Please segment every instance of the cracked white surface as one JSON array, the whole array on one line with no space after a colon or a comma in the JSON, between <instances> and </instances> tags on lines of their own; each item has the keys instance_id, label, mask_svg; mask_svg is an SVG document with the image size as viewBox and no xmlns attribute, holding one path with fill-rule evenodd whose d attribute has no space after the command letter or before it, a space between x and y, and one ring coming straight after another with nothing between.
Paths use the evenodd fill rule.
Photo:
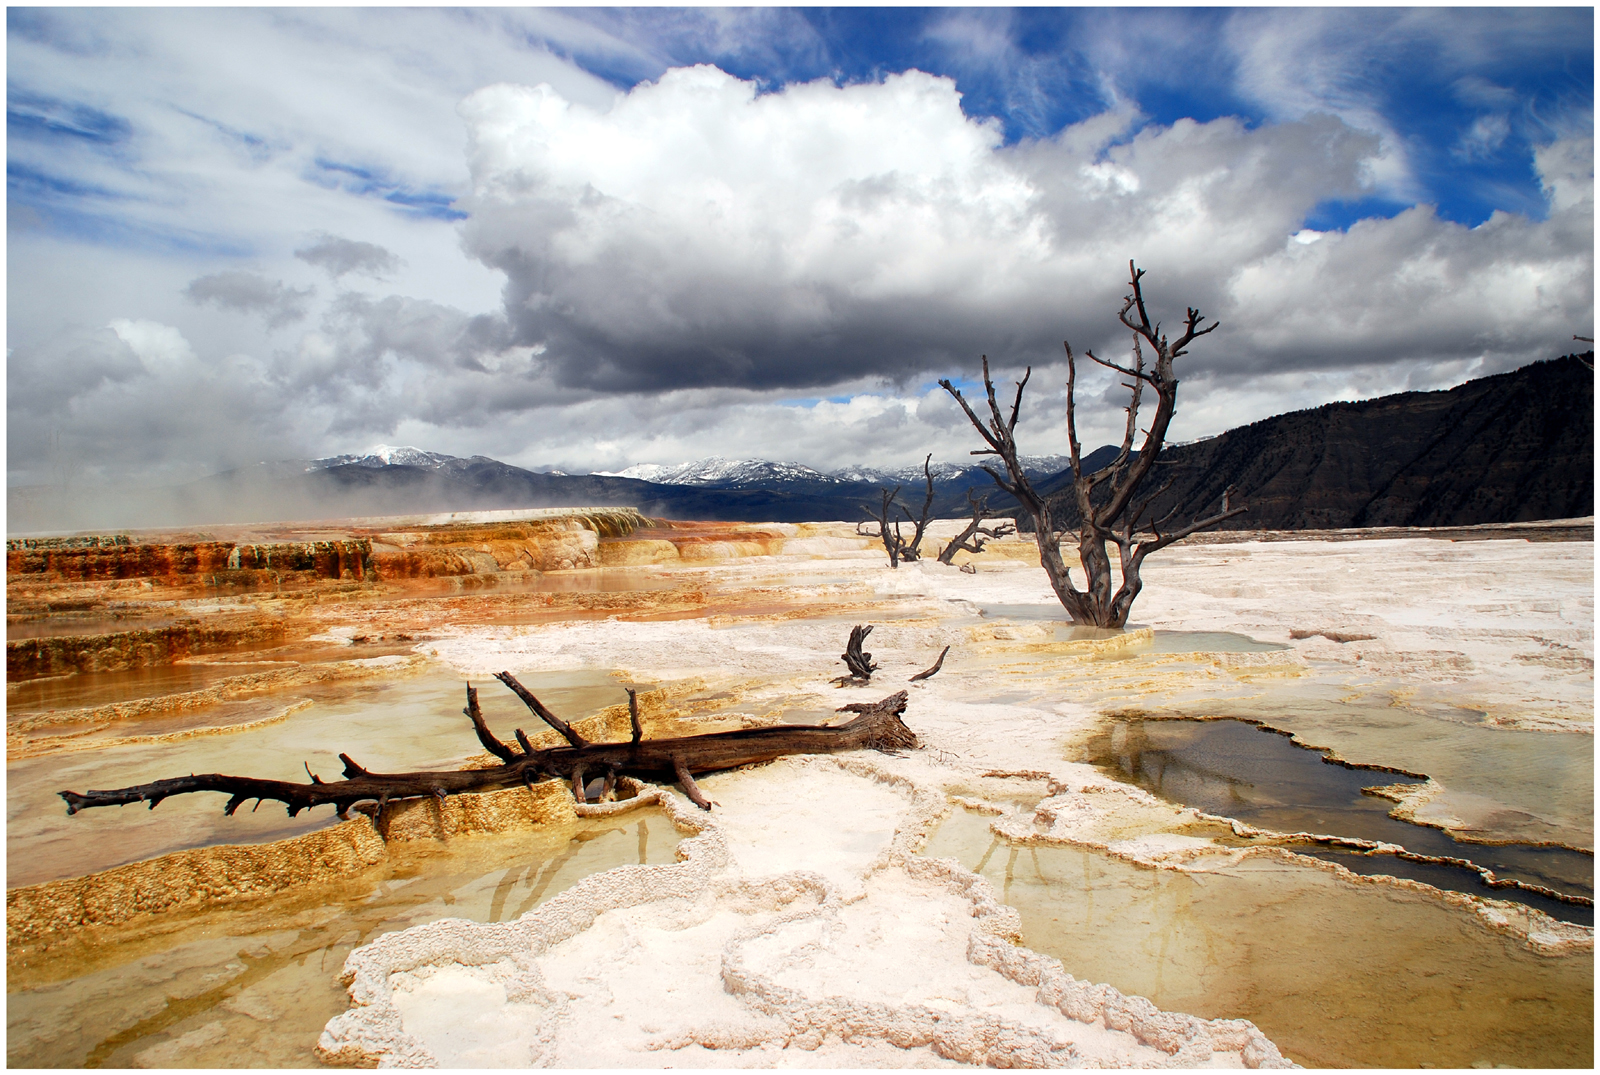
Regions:
<instances>
[{"instance_id":1,"label":"cracked white surface","mask_svg":"<svg viewBox=\"0 0 1600 1075\"><path fill-rule=\"evenodd\" d=\"M1463 719L1508 732L1592 751L1592 544L1575 543L1395 541L1250 543L1170 549L1150 562L1134 621L1158 631L1232 632L1289 649L1116 661L1057 645L1048 623L978 617L977 608L1054 604L1037 565L979 557L976 576L924 562L888 571L879 559L818 540L794 553L835 558L753 557L713 568L726 583L804 586L807 576L843 577L894 601L900 619L880 622L870 641L885 687L835 689L842 623L753 618L641 623L612 620L463 630L429 648L465 674L607 667L659 681L700 676L753 714L784 706L821 709L883 697L946 645L956 646L941 676L913 687L907 721L926 748L908 759L790 761L701 781L718 808L709 819L668 795L680 820L705 826L677 867L627 867L594 877L514 924L437 923L385 938L351 955L353 1010L330 1023L322 1045L328 1054L403 1064L609 1066L933 1066L951 1062L1070 1066L1274 1063L1277 1051L1247 1024L1197 1021L1068 977L1059 966L1007 941L1011 918L972 873L905 854L952 795L998 814L995 829L1014 839L1074 842L1146 863L1199 869L1198 857L1230 858L1204 838L1167 831L1187 813L1066 759L1063 744L1092 724L1102 709L1190 698L1268 697L1283 684L1333 702L1363 692L1448 733ZM989 770L1032 773L1039 790L1025 806L972 790ZM1475 791L1438 792L1433 810L1461 809ZM1371 736L1331 747L1380 749L1390 742ZM1535 806L1528 777L1512 791Z\"/></svg>"},{"instance_id":2,"label":"cracked white surface","mask_svg":"<svg viewBox=\"0 0 1600 1075\"><path fill-rule=\"evenodd\" d=\"M569 1067L742 1066L925 1066L944 1061L1011 1066L1282 1065L1276 1049L1249 1024L1158 1012L1147 1002L1069 978L1056 962L1014 946L1015 913L995 903L986 882L952 864L906 854L945 809L944 795L859 759L789 759L760 770L724 774L705 783L723 808L708 818L669 796L665 804L682 824L702 826L701 834L682 845L685 861L674 867L625 867L592 877L515 923L487 925L448 920L389 935L352 954L346 968L357 1007L330 1023L319 1048L330 1059L448 1067L554 1066Z\"/></svg>"}]
</instances>

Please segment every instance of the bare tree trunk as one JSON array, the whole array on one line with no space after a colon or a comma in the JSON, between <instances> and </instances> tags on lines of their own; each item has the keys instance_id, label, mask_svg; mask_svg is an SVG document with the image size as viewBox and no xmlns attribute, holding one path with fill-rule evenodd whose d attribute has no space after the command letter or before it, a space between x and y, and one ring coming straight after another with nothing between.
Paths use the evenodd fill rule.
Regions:
<instances>
[{"instance_id":1,"label":"bare tree trunk","mask_svg":"<svg viewBox=\"0 0 1600 1075\"><path fill-rule=\"evenodd\" d=\"M858 523L856 528L857 534L880 539L888 556L891 568L897 569L904 547L898 520L893 519L894 509L900 486L893 491L881 489L882 499L881 509L875 513L866 505L861 505L862 510L873 516L879 527L877 534L863 530L864 522Z\"/></svg>"},{"instance_id":2,"label":"bare tree trunk","mask_svg":"<svg viewBox=\"0 0 1600 1075\"><path fill-rule=\"evenodd\" d=\"M901 561L912 562L921 559L920 546L932 517L934 490L930 467L931 453L925 459L924 468L926 484L925 500L919 517L913 518L908 510L898 502L899 485L892 491L880 489L882 496L882 508L876 512L865 504L861 506L878 524L878 533L862 530L867 522L857 523L857 533L869 537L879 538L883 543L893 569ZM892 517L897 507L906 520L914 525L914 532L909 540L905 539L900 527L900 520Z\"/></svg>"},{"instance_id":3,"label":"bare tree trunk","mask_svg":"<svg viewBox=\"0 0 1600 1075\"><path fill-rule=\"evenodd\" d=\"M1091 360L1130 378L1124 385L1131 393L1123 442L1116 458L1101 470L1087 474L1083 471L1075 418L1076 359L1068 343L1067 421L1075 500L1079 512L1078 555L1087 587L1080 591L1073 583L1059 548L1066 529L1056 526L1050 505L1034 490L1019 461L1014 430L1031 366L1019 383L1008 416L1001 412L985 355L981 361L990 417L985 424L947 378L939 382L957 401L989 447L971 454L1000 456L1007 476L983 466L1000 488L1015 497L1032 518L1041 563L1059 600L1075 624L1124 628L1133 602L1142 588L1140 572L1146 556L1176 541L1248 510L1230 503L1232 489L1225 491L1219 513L1163 531L1173 512L1151 522L1144 516L1170 482L1137 502L1133 500L1158 460L1174 410L1178 382L1172 364L1192 341L1217 329L1218 322L1204 328L1199 310L1188 308L1182 336L1173 344L1148 317L1141 287L1142 272L1130 261L1131 294L1127 296L1118 318L1133 334L1132 362L1127 368L1086 353ZM1148 386L1156 393L1156 407L1138 452L1133 451L1143 390ZM1108 544L1117 546L1122 580L1114 594ZM1145 367L1143 347L1148 345L1156 356L1153 370Z\"/></svg>"},{"instance_id":4,"label":"bare tree trunk","mask_svg":"<svg viewBox=\"0 0 1600 1075\"><path fill-rule=\"evenodd\" d=\"M168 796L206 791L229 795L224 811L229 816L250 799L283 802L290 816L319 805L332 804L343 818L355 803L376 799L379 809L390 800L502 789L554 778L571 782L577 801L584 802L584 774L605 772L608 784L620 773L661 782L680 781L689 797L704 809L710 808L689 775L770 761L783 755L873 749L888 752L917 747L916 737L900 719L909 697L904 690L873 704L854 703L838 710L859 715L839 725L789 725L659 740L641 740L633 698L634 739L625 743L588 743L552 716L545 720L577 744L537 751L528 748L526 737L518 729L519 752L492 735L478 710L475 690L469 686L466 710L481 743L505 764L483 769L385 774L369 772L343 753L344 780L328 782L311 773L311 784L218 774L188 775L115 790L61 791L70 815L87 808L146 802L151 810ZM507 672L496 675L540 715L549 712Z\"/></svg>"}]
</instances>

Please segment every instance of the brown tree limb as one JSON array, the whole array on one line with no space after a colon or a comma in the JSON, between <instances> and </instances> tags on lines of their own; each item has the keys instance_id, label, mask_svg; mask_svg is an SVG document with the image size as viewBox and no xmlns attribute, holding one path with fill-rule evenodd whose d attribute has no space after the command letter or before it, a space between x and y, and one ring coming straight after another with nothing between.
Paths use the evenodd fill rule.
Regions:
<instances>
[{"instance_id":1,"label":"brown tree limb","mask_svg":"<svg viewBox=\"0 0 1600 1075\"><path fill-rule=\"evenodd\" d=\"M571 727L552 713L531 693L508 672L502 671L494 676L520 697L531 711L559 733L575 748L581 748L588 744Z\"/></svg>"},{"instance_id":2,"label":"brown tree limb","mask_svg":"<svg viewBox=\"0 0 1600 1075\"><path fill-rule=\"evenodd\" d=\"M948 644L941 653L935 663L929 668L910 677L911 682L927 680L937 673L942 667L943 662L951 647Z\"/></svg>"},{"instance_id":3,"label":"brown tree limb","mask_svg":"<svg viewBox=\"0 0 1600 1075\"><path fill-rule=\"evenodd\" d=\"M984 537L996 539L1016 532L1014 523L1002 522L993 527L986 527L981 524L988 512L988 498L975 498L970 488L966 494L972 513L972 519L963 530L948 543L938 556L939 562L950 565L956 551L966 551L974 555L980 554L986 544Z\"/></svg>"},{"instance_id":4,"label":"brown tree limb","mask_svg":"<svg viewBox=\"0 0 1600 1075\"><path fill-rule=\"evenodd\" d=\"M901 511L906 515L907 521L914 523L914 533L909 542L902 542L901 559L910 562L921 558L920 546L932 517L932 507L934 499L934 484L931 474L931 452L925 458L924 464L925 482L925 499L919 516L914 520L902 505Z\"/></svg>"},{"instance_id":5,"label":"brown tree limb","mask_svg":"<svg viewBox=\"0 0 1600 1075\"><path fill-rule=\"evenodd\" d=\"M689 799L697 806L709 813L713 803L706 798L697 786L689 769L681 759L674 759L675 763L674 767L676 776L680 785Z\"/></svg>"},{"instance_id":6,"label":"brown tree limb","mask_svg":"<svg viewBox=\"0 0 1600 1075\"><path fill-rule=\"evenodd\" d=\"M783 725L668 739L621 743L591 743L535 751L506 764L480 769L382 774L367 771L343 754L346 780L302 783L222 774L193 774L119 789L59 792L71 815L88 808L146 802L151 809L169 796L209 791L229 795L223 813L230 815L251 799L284 802L290 816L319 805L333 805L343 817L355 803L376 799L380 808L391 800L503 789L553 778L574 782L577 800L583 801L582 775L598 769L664 783L679 778L679 770L707 772L766 762L785 755L871 749L891 751L916 747L916 735L899 719L907 706L908 692L901 691L876 703L847 705L839 711L859 714L841 725Z\"/></svg>"},{"instance_id":7,"label":"brown tree limb","mask_svg":"<svg viewBox=\"0 0 1600 1075\"><path fill-rule=\"evenodd\" d=\"M514 761L518 757L517 752L496 738L489 730L483 718L479 707L477 691L469 683L466 688L467 705L462 712L469 717L480 742L489 752L507 763ZM518 729L519 741L524 743L524 752L528 749Z\"/></svg>"}]
</instances>

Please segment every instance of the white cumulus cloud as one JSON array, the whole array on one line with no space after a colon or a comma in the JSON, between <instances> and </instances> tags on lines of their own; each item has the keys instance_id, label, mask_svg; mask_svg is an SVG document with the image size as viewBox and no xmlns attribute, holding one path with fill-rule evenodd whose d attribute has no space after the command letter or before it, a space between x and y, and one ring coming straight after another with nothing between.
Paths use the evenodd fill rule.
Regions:
<instances>
[{"instance_id":1,"label":"white cumulus cloud","mask_svg":"<svg viewBox=\"0 0 1600 1075\"><path fill-rule=\"evenodd\" d=\"M600 109L568 101L548 86L495 85L462 104L471 135L472 218L462 225L468 250L507 276L505 311L518 343L546 347L541 363L559 385L619 392L699 387L812 388L872 375L897 384L975 365L980 352L1010 366L1057 362L1063 337L1085 347L1121 349L1115 317L1130 257L1149 270L1147 292L1169 324L1194 304L1225 323L1191 358L1188 373L1223 376L1326 366L1475 357L1488 372L1549 354L1552 340L1587 326L1592 293L1592 198L1574 194L1582 149L1546 151L1554 211L1542 222L1504 214L1473 230L1439 220L1424 206L1309 243L1290 241L1318 203L1369 191L1382 139L1327 113L1252 128L1233 118L1148 126L1127 138L1128 113L1100 115L1050 138L1005 147L994 124L965 116L953 81L913 71L858 86L817 81L770 92L709 66L671 70Z\"/></svg>"}]
</instances>

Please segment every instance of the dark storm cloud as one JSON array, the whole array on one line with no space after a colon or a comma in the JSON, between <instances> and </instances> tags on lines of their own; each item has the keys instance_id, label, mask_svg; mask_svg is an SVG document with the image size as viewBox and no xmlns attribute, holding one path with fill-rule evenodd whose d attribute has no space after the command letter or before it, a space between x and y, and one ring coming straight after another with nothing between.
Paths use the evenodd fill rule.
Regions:
<instances>
[{"instance_id":1,"label":"dark storm cloud","mask_svg":"<svg viewBox=\"0 0 1600 1075\"><path fill-rule=\"evenodd\" d=\"M335 280L347 274L354 273L381 279L398 271L404 263L398 256L377 244L352 240L323 233L314 243L293 251L296 258L323 269Z\"/></svg>"},{"instance_id":2,"label":"dark storm cloud","mask_svg":"<svg viewBox=\"0 0 1600 1075\"><path fill-rule=\"evenodd\" d=\"M305 317L313 289L294 289L281 282L242 270L229 270L195 278L184 290L184 295L196 304L211 304L223 309L263 315L269 327L279 327Z\"/></svg>"}]
</instances>

